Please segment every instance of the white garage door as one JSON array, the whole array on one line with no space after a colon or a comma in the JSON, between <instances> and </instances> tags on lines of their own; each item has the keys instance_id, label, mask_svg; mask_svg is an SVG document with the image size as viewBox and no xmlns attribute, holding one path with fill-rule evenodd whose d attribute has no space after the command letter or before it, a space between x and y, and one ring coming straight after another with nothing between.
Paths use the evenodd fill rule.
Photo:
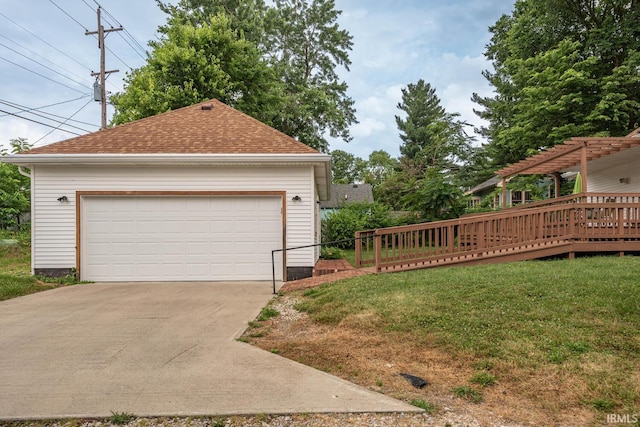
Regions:
<instances>
[{"instance_id":1,"label":"white garage door","mask_svg":"<svg viewBox=\"0 0 640 427\"><path fill-rule=\"evenodd\" d=\"M282 218L280 197L265 196L84 196L82 205L81 242L81 276L84 280L101 281L176 281L219 280L270 280L272 276L271 251L282 247ZM276 274L279 281L282 276L282 256L276 256Z\"/></svg>"}]
</instances>

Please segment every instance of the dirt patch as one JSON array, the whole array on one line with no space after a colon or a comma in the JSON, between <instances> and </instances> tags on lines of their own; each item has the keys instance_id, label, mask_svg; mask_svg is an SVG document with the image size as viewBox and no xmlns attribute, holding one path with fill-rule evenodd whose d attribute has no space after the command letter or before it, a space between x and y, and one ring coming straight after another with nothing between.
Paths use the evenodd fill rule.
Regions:
<instances>
[{"instance_id":1,"label":"dirt patch","mask_svg":"<svg viewBox=\"0 0 640 427\"><path fill-rule=\"evenodd\" d=\"M249 329L245 335L247 341L258 347L327 372L378 392L409 402L420 400L429 403L432 409L431 421L436 425L524 426L537 425L558 425L573 426L600 425L597 415L583 407L562 403L572 393L570 380L560 372L519 372L517 367L482 367L480 361L457 357L426 340L420 343L412 342L402 335L391 333L382 333L371 327L373 314L366 313L347 318L336 327L315 323L305 314L295 309L295 305L302 297L300 293L292 293L278 297L271 306L280 312L279 316L260 323ZM497 378L495 384L484 386L469 381L474 375L487 370ZM453 388L467 387L481 395L482 402L476 403L454 394ZM399 374L406 373L425 379L429 384L419 390Z\"/></svg>"}]
</instances>

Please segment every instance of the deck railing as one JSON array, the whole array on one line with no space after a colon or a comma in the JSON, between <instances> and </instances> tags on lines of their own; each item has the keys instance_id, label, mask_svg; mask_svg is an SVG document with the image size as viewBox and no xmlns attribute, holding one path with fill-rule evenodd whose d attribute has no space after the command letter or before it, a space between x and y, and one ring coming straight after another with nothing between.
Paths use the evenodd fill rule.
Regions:
<instances>
[{"instance_id":1,"label":"deck railing","mask_svg":"<svg viewBox=\"0 0 640 427\"><path fill-rule=\"evenodd\" d=\"M443 221L357 232L356 259L357 268L375 266L377 271L411 265L438 258L475 254L502 249L524 247L533 244L574 241L586 242L640 240L640 194L619 193L615 194L587 193L506 209L498 212L464 217L454 220Z\"/></svg>"}]
</instances>

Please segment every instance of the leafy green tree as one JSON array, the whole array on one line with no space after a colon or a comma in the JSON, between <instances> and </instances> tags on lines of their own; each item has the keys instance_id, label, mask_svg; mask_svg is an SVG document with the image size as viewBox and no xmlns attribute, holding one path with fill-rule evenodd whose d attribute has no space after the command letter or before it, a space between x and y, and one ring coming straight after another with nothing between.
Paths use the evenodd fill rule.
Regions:
<instances>
[{"instance_id":1,"label":"leafy green tree","mask_svg":"<svg viewBox=\"0 0 640 427\"><path fill-rule=\"evenodd\" d=\"M342 150L335 150L331 152L332 160L332 182L338 184L343 184L358 183L362 182L366 166L366 162L350 153Z\"/></svg>"},{"instance_id":2,"label":"leafy green tree","mask_svg":"<svg viewBox=\"0 0 640 427\"><path fill-rule=\"evenodd\" d=\"M334 0L275 0L268 6L264 0L181 0L174 4L156 0L159 6L167 15L167 24L158 28L163 38L158 42L152 42L147 64L128 75L124 91L111 98L116 110L113 122L119 124L214 97L321 151L328 151L327 135L350 141L349 126L356 122L353 100L346 95L347 84L339 79L336 71L339 66L348 69L350 62L348 53L353 43L348 32L339 28L337 21L340 11L336 10Z\"/></svg>"},{"instance_id":3,"label":"leafy green tree","mask_svg":"<svg viewBox=\"0 0 640 427\"><path fill-rule=\"evenodd\" d=\"M30 209L30 180L26 177L20 174L17 166L0 162L0 230L18 226L20 214ZM10 139L11 153L15 154L30 149L30 145L25 138ZM5 156L9 153L4 149L0 152L0 156Z\"/></svg>"},{"instance_id":4,"label":"leafy green tree","mask_svg":"<svg viewBox=\"0 0 640 427\"><path fill-rule=\"evenodd\" d=\"M421 79L415 84L410 84L402 90L402 100L396 107L405 112L406 117L396 116L396 121L403 143L400 147L400 151L403 156L419 164L440 169L447 169L452 167L468 147L469 140L464 131L465 123L458 120L459 114L455 113L447 113L442 106L435 89Z\"/></svg>"},{"instance_id":5,"label":"leafy green tree","mask_svg":"<svg viewBox=\"0 0 640 427\"><path fill-rule=\"evenodd\" d=\"M240 37L250 41L256 46L261 46L265 35L265 19L268 8L263 0L181 0L173 4L160 0L156 0L159 7L168 16L166 25L159 27L159 33L168 34L174 25L183 25L187 24L196 27L208 22L211 16L224 15L229 19L231 28L239 33Z\"/></svg>"},{"instance_id":6,"label":"leafy green tree","mask_svg":"<svg viewBox=\"0 0 640 427\"><path fill-rule=\"evenodd\" d=\"M512 14L502 16L490 30L493 35L484 55L493 63L494 72L485 71L484 75L494 88L495 97L479 97L476 93L472 99L481 106L477 114L489 122L489 126L481 131L490 141L489 149L495 168L518 161L534 151L560 143L568 137L593 135L612 136L625 135L640 124L640 74L639 70L640 34L640 8L637 0L584 1L580 0L517 0Z\"/></svg>"},{"instance_id":7,"label":"leafy green tree","mask_svg":"<svg viewBox=\"0 0 640 427\"><path fill-rule=\"evenodd\" d=\"M466 201L460 188L451 178L451 177L434 167L429 167L423 177L419 179L412 179L409 184L411 191L406 191L402 199L405 209L411 211L419 212L422 219L426 221L432 221L456 218L463 214L467 205Z\"/></svg>"},{"instance_id":8,"label":"leafy green tree","mask_svg":"<svg viewBox=\"0 0 640 427\"><path fill-rule=\"evenodd\" d=\"M370 154L366 163L366 169L364 179L365 183L371 184L374 191L383 182L393 175L398 164L397 159L391 157L389 153L383 150L376 150Z\"/></svg>"},{"instance_id":9,"label":"leafy green tree","mask_svg":"<svg viewBox=\"0 0 640 427\"><path fill-rule=\"evenodd\" d=\"M341 12L335 8L335 0L274 0L274 7L269 10L266 21L268 25L265 52L274 68L276 74L284 84L284 107L273 123L276 128L310 146L325 152L329 146L324 134L350 141L349 126L357 121L355 117L354 101L346 95L348 85L339 79L337 72L338 67L343 67L348 70L351 63L348 53L352 46L352 36L345 30L339 28L337 20Z\"/></svg>"},{"instance_id":10,"label":"leafy green tree","mask_svg":"<svg viewBox=\"0 0 640 427\"><path fill-rule=\"evenodd\" d=\"M279 83L256 47L251 43L239 37L238 33L230 28L229 19L223 15L210 16L210 20L195 27L189 23L167 26L166 33L160 41L150 43L152 50L145 65L127 75L125 82L125 91L112 96L111 100L116 110L113 122L119 124L189 105L209 99L216 98L257 118L268 123L279 108L278 95Z\"/></svg>"}]
</instances>

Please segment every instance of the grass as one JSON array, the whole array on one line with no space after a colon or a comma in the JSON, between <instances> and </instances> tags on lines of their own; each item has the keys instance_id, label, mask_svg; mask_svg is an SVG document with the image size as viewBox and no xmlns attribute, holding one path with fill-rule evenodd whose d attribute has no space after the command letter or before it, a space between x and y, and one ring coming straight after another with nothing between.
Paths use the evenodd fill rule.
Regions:
<instances>
[{"instance_id":1,"label":"grass","mask_svg":"<svg viewBox=\"0 0 640 427\"><path fill-rule=\"evenodd\" d=\"M0 246L0 301L9 299L66 285L80 283L72 276L67 276L59 278L55 278L35 277L31 275L30 259L30 231L28 230L17 232L6 231L0 230L0 239L14 239L18 240L18 246Z\"/></svg>"},{"instance_id":2,"label":"grass","mask_svg":"<svg viewBox=\"0 0 640 427\"><path fill-rule=\"evenodd\" d=\"M428 270L354 278L306 291L305 300L298 306L316 321L333 325L358 324L349 320L367 316L367 328L427 346L441 349L479 369L491 369L492 373L478 374L471 381L485 387L495 382L495 375L532 399L545 399L544 387L553 388L573 405L611 411L637 411L640 406L640 363L636 355L640 352L640 296L637 279L640 275L640 257L597 257L571 260L539 261L469 267ZM560 403L544 402L552 406Z\"/></svg>"},{"instance_id":3,"label":"grass","mask_svg":"<svg viewBox=\"0 0 640 427\"><path fill-rule=\"evenodd\" d=\"M279 316L280 313L277 310L270 307L266 307L261 310L261 311L256 320L260 322L266 321L267 320L271 318Z\"/></svg>"},{"instance_id":4,"label":"grass","mask_svg":"<svg viewBox=\"0 0 640 427\"><path fill-rule=\"evenodd\" d=\"M123 412L116 412L112 411L112 414L110 418L109 417L109 422L114 425L123 425L127 424L132 421L135 417L135 415L129 413Z\"/></svg>"},{"instance_id":5,"label":"grass","mask_svg":"<svg viewBox=\"0 0 640 427\"><path fill-rule=\"evenodd\" d=\"M432 415L436 413L439 409L438 405L436 405L423 399L413 399L410 403L411 405L424 409L427 414Z\"/></svg>"},{"instance_id":6,"label":"grass","mask_svg":"<svg viewBox=\"0 0 640 427\"><path fill-rule=\"evenodd\" d=\"M483 387L487 387L495 384L496 382L496 377L491 374L487 372L479 372L474 375L470 380L471 383L477 384Z\"/></svg>"},{"instance_id":7,"label":"grass","mask_svg":"<svg viewBox=\"0 0 640 427\"><path fill-rule=\"evenodd\" d=\"M343 249L343 254L345 259L354 267L356 266L356 262L355 249Z\"/></svg>"},{"instance_id":8,"label":"grass","mask_svg":"<svg viewBox=\"0 0 640 427\"><path fill-rule=\"evenodd\" d=\"M483 400L482 394L478 391L468 386L462 386L451 389L455 396L465 399L473 403L481 403Z\"/></svg>"}]
</instances>

